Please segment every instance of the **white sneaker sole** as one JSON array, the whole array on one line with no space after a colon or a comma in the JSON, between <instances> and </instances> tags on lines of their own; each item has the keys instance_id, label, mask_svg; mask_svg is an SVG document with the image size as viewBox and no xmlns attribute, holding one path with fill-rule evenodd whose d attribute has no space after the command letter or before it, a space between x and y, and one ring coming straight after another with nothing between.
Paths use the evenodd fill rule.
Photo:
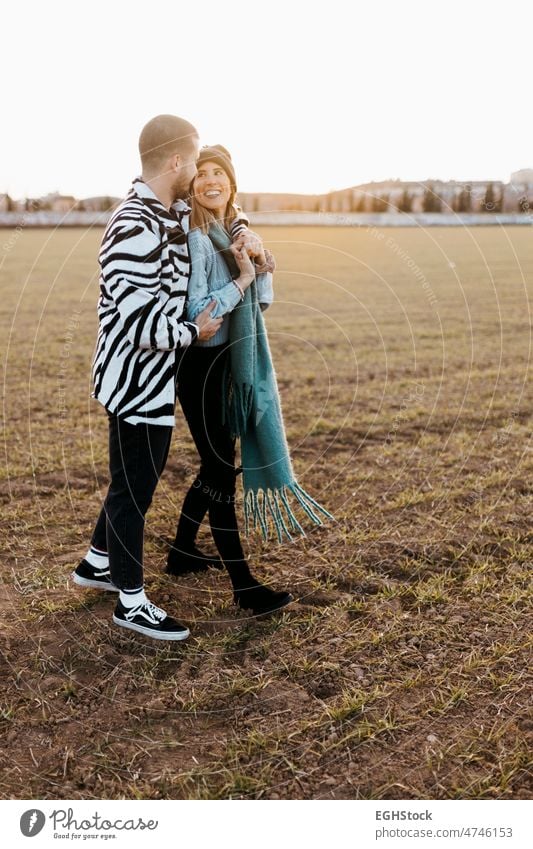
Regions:
<instances>
[{"instance_id":1,"label":"white sneaker sole","mask_svg":"<svg viewBox=\"0 0 533 849\"><path fill-rule=\"evenodd\" d=\"M115 592L117 593L121 591L111 583L104 583L94 580L85 578L76 574L74 571L70 574L74 583L85 588L93 588L105 591Z\"/></svg>"},{"instance_id":2,"label":"white sneaker sole","mask_svg":"<svg viewBox=\"0 0 533 849\"><path fill-rule=\"evenodd\" d=\"M157 632L150 628L132 623L128 622L113 615L113 623L121 627L126 628L150 637L154 639L172 641L178 641L183 640L189 637L190 633L189 629L178 633L174 632Z\"/></svg>"}]
</instances>

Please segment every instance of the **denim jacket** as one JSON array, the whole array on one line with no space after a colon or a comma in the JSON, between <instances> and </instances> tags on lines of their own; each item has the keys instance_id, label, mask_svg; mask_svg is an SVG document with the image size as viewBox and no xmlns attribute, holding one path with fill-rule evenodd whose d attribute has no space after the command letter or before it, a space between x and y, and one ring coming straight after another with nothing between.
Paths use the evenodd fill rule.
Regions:
<instances>
[{"instance_id":1,"label":"denim jacket","mask_svg":"<svg viewBox=\"0 0 533 849\"><path fill-rule=\"evenodd\" d=\"M224 316L224 321L215 335L207 341L196 341L196 345L209 347L222 344L229 339L229 315L240 301L241 295L231 276L223 256L216 250L207 234L197 228L189 232L188 238L191 268L186 309L187 319L192 322L211 300L215 300L216 304L212 313L213 317ZM255 283L259 302L263 311L273 302L272 273L257 274Z\"/></svg>"}]
</instances>

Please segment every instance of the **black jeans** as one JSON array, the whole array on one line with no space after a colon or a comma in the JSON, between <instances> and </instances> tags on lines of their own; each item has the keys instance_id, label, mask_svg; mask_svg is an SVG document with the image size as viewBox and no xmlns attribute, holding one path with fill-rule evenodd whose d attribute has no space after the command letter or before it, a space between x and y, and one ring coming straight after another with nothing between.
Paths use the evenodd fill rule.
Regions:
<instances>
[{"instance_id":1,"label":"black jeans","mask_svg":"<svg viewBox=\"0 0 533 849\"><path fill-rule=\"evenodd\" d=\"M193 346L185 351L179 366L177 378L177 394L201 460L199 471L185 498L176 536L177 547L182 546L185 550L194 544L196 533L204 517L208 512L212 535L219 553L232 578L236 568L244 568L245 558L241 545L235 510L236 471L235 466L235 441L222 419L222 387L223 373L230 346L226 344L210 347Z\"/></svg>"},{"instance_id":2,"label":"black jeans","mask_svg":"<svg viewBox=\"0 0 533 849\"><path fill-rule=\"evenodd\" d=\"M149 424L132 425L114 415L109 415L109 465L111 482L92 537L92 543L96 548L108 552L111 580L119 589L135 589L143 586L143 546L145 517L158 482L166 463L172 435L172 427Z\"/></svg>"}]
</instances>

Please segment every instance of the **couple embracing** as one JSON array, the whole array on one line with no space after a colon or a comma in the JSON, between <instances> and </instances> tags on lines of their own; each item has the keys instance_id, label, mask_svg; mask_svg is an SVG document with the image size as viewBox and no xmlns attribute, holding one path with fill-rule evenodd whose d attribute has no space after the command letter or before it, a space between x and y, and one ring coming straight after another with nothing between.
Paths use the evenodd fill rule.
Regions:
<instances>
[{"instance_id":1,"label":"couple embracing","mask_svg":"<svg viewBox=\"0 0 533 849\"><path fill-rule=\"evenodd\" d=\"M295 511L296 506L316 524L329 515L295 480L285 435L275 377L262 313L272 301L274 259L247 225L248 221L235 204L236 176L229 152L221 146L199 148L198 132L189 122L175 116L161 114L144 126L138 143L143 171L111 218L105 230L99 256L100 268L99 328L93 368L94 395L103 405L108 415L110 485L87 553L73 573L75 584L119 593L113 617L114 624L160 640L183 640L190 630L147 598L144 587L143 550L145 516L169 455L177 395L200 457L200 470L185 497L167 562L167 573L178 576L215 566L228 570L235 604L258 615L281 609L294 599L288 591L271 589L254 579L242 547L235 509L237 437L240 441L246 531L258 526L266 539L274 528L279 541L304 533ZM197 531L207 515L219 557L211 557L196 548Z\"/></svg>"}]
</instances>

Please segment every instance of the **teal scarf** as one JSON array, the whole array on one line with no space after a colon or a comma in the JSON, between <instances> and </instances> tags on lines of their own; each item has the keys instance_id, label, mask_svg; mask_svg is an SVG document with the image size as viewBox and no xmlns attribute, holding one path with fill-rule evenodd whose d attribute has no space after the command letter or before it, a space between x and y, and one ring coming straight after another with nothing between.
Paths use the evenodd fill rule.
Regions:
<instances>
[{"instance_id":1,"label":"teal scarf","mask_svg":"<svg viewBox=\"0 0 533 849\"><path fill-rule=\"evenodd\" d=\"M245 532L249 534L252 525L255 530L259 523L264 539L268 539L271 525L275 528L279 542L283 542L284 534L291 541L294 533L305 536L305 532L297 518L289 501L290 495L316 525L322 525L320 514L331 519L335 518L322 507L297 483L291 461L283 421L277 383L263 317L257 298L256 286L253 282L245 293L244 300L231 312L229 330L230 350L223 387L224 419L234 436L240 438L243 473ZM232 240L219 222L210 224L209 236L216 250L222 254L232 276L238 277L240 272L230 248Z\"/></svg>"}]
</instances>

